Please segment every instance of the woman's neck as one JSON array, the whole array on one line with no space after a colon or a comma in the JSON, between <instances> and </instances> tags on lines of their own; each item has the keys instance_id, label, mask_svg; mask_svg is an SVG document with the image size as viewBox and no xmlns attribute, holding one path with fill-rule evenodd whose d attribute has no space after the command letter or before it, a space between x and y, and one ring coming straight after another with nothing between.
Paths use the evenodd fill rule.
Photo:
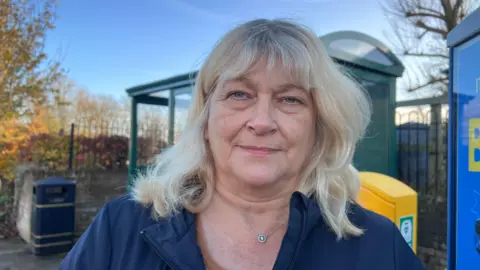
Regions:
<instances>
[{"instance_id":1,"label":"woman's neck","mask_svg":"<svg viewBox=\"0 0 480 270\"><path fill-rule=\"evenodd\" d=\"M261 269L272 268L274 263L287 227L289 214L289 203L292 191L285 191L275 196L255 197L250 193L233 189L229 186L223 185L221 181L217 181L213 195L208 206L197 218L198 241L206 262L215 270L217 265L224 269ZM262 244L258 238L258 234L263 234L267 240Z\"/></svg>"},{"instance_id":2,"label":"woman's neck","mask_svg":"<svg viewBox=\"0 0 480 270\"><path fill-rule=\"evenodd\" d=\"M214 204L219 204L216 208L219 210L223 209L230 211L234 210L236 212L242 215L261 215L259 216L268 215L275 213L285 213L288 209L290 198L293 191L286 190L279 194L263 196L260 194L253 194L248 191L243 191L227 185L220 181L217 181L215 188L214 197L211 202Z\"/></svg>"}]
</instances>

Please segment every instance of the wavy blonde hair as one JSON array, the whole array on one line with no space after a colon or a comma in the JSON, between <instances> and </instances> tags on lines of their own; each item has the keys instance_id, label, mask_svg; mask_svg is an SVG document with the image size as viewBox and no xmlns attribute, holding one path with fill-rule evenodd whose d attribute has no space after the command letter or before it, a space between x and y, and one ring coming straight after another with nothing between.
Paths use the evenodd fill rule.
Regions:
<instances>
[{"instance_id":1,"label":"wavy blonde hair","mask_svg":"<svg viewBox=\"0 0 480 270\"><path fill-rule=\"evenodd\" d=\"M269 68L278 65L289 71L293 79L311 93L317 112L316 132L319 136L311 156L301 176L299 191L309 196L314 196L329 227L341 238L347 235L362 235L362 230L351 223L348 217L348 206L350 201L355 201L360 188L358 172L352 165L353 154L359 140L364 136L371 114L370 102L367 96L357 83L339 69L328 55L319 38L307 28L286 20L271 20L259 19L242 24L226 34L215 47L198 72L195 83L192 103L184 131L176 144L159 155L154 165L149 168L146 173L137 175L132 191L133 198L144 205L153 206L154 215L158 218L167 216L185 208L195 213L202 211L209 204L214 189L213 164L204 135L209 112L211 94L227 80L239 77L245 74L261 59L267 59Z\"/></svg>"}]
</instances>

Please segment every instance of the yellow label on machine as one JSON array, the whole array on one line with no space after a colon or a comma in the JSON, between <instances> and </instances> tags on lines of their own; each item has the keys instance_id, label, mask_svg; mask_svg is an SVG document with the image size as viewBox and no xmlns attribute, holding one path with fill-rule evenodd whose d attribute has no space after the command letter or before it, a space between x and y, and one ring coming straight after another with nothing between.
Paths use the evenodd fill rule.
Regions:
<instances>
[{"instance_id":1,"label":"yellow label on machine","mask_svg":"<svg viewBox=\"0 0 480 270\"><path fill-rule=\"evenodd\" d=\"M474 118L469 120L469 133L468 156L469 154L468 161L468 170L471 172L480 172L480 118Z\"/></svg>"}]
</instances>

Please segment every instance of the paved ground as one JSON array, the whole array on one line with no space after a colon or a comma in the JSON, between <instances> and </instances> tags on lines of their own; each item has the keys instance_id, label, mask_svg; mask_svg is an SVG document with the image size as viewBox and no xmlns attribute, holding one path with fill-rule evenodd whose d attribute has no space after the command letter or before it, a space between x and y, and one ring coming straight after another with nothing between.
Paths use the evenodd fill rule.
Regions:
<instances>
[{"instance_id":1,"label":"paved ground","mask_svg":"<svg viewBox=\"0 0 480 270\"><path fill-rule=\"evenodd\" d=\"M61 262L65 254L61 254L52 256L44 257L38 257L32 254L29 248L24 242L19 239L14 239L4 240L0 239L0 270L58 270Z\"/></svg>"}]
</instances>

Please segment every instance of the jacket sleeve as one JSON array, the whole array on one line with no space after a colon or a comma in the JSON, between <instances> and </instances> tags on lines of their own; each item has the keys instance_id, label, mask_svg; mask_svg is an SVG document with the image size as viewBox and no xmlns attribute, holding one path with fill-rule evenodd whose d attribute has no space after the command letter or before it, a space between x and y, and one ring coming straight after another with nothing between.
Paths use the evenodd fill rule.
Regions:
<instances>
[{"instance_id":1,"label":"jacket sleeve","mask_svg":"<svg viewBox=\"0 0 480 270\"><path fill-rule=\"evenodd\" d=\"M79 239L64 259L59 269L62 270L87 270L95 269L101 270L110 268L111 251L112 251L111 243L110 226L108 210L108 203L99 212L93 221Z\"/></svg>"},{"instance_id":2,"label":"jacket sleeve","mask_svg":"<svg viewBox=\"0 0 480 270\"><path fill-rule=\"evenodd\" d=\"M410 247L401 234L397 226L393 222L394 232L394 250L395 266L395 270L424 270L425 268L422 263L416 255L411 247Z\"/></svg>"}]
</instances>

